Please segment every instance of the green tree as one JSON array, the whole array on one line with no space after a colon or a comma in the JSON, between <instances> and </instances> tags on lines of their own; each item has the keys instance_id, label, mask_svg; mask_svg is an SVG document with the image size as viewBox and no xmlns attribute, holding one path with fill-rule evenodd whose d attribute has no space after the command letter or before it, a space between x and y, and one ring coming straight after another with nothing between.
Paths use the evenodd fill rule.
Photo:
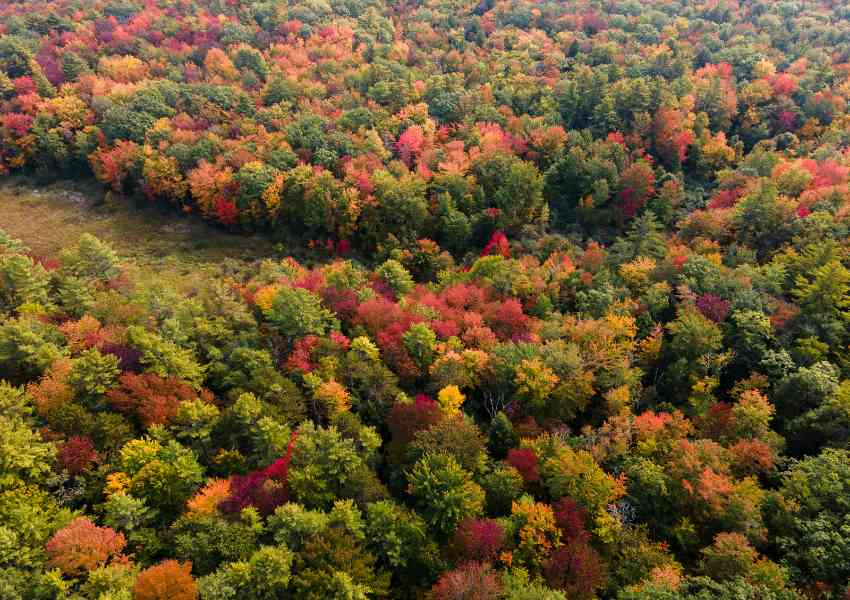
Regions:
<instances>
[{"instance_id":1,"label":"green tree","mask_svg":"<svg viewBox=\"0 0 850 600\"><path fill-rule=\"evenodd\" d=\"M757 187L736 204L735 211L736 216L735 223L738 228L738 238L762 255L774 249L787 238L788 234L787 222L790 216L788 208L781 203L775 184L767 183Z\"/></svg>"},{"instance_id":2,"label":"green tree","mask_svg":"<svg viewBox=\"0 0 850 600\"><path fill-rule=\"evenodd\" d=\"M668 254L662 226L652 210L647 210L632 221L625 235L617 239L610 249L606 257L609 264L618 266L631 261L639 257L647 257L659 260L664 258Z\"/></svg>"},{"instance_id":3,"label":"green tree","mask_svg":"<svg viewBox=\"0 0 850 600\"><path fill-rule=\"evenodd\" d=\"M391 500L384 500L369 504L366 509L366 523L365 532L367 548L378 558L378 563L394 575L394 581L404 588L425 585L435 574L440 565L440 559L437 546L430 538L427 526L423 519L416 513L406 509Z\"/></svg>"},{"instance_id":4,"label":"green tree","mask_svg":"<svg viewBox=\"0 0 850 600\"><path fill-rule=\"evenodd\" d=\"M383 427L387 412L402 392L398 385L398 378L380 358L379 350L366 336L353 338L349 351L346 354L344 363L340 369L342 380L353 395L352 407L364 422L378 428Z\"/></svg>"},{"instance_id":5,"label":"green tree","mask_svg":"<svg viewBox=\"0 0 850 600\"><path fill-rule=\"evenodd\" d=\"M249 70L256 74L262 81L266 80L269 73L269 67L262 55L258 50L247 46L240 46L233 56L233 65L241 71Z\"/></svg>"},{"instance_id":6,"label":"green tree","mask_svg":"<svg viewBox=\"0 0 850 600\"><path fill-rule=\"evenodd\" d=\"M792 422L806 414L821 407L838 393L840 372L836 366L826 361L814 363L811 367L801 367L780 381L774 396L777 408L777 413L783 426L789 426Z\"/></svg>"},{"instance_id":7,"label":"green tree","mask_svg":"<svg viewBox=\"0 0 850 600\"><path fill-rule=\"evenodd\" d=\"M274 513L268 520L268 528L277 544L283 544L297 552L302 551L306 543L328 528L330 524L330 518L329 514L320 510L307 509L300 504L290 502L277 507Z\"/></svg>"},{"instance_id":8,"label":"green tree","mask_svg":"<svg viewBox=\"0 0 850 600\"><path fill-rule=\"evenodd\" d=\"M31 419L32 407L32 399L22 390L0 380L0 492L36 482L43 482L52 469L52 463L55 456L55 445L51 442L45 441L39 432L35 430L35 422Z\"/></svg>"},{"instance_id":9,"label":"green tree","mask_svg":"<svg viewBox=\"0 0 850 600\"><path fill-rule=\"evenodd\" d=\"M159 511L160 518L166 522L178 514L187 500L197 489L204 480L203 469L192 452L173 440L165 444L146 438L129 441L120 451L120 469L130 477L129 491L132 495L145 501L147 505Z\"/></svg>"},{"instance_id":10,"label":"green tree","mask_svg":"<svg viewBox=\"0 0 850 600\"><path fill-rule=\"evenodd\" d=\"M303 395L293 381L283 376L275 366L270 351L243 346L238 346L223 354L220 359L210 363L207 378L208 384L214 391L225 394L232 399L248 391L278 411L277 416L289 422L302 420L306 411Z\"/></svg>"},{"instance_id":11,"label":"green tree","mask_svg":"<svg viewBox=\"0 0 850 600\"><path fill-rule=\"evenodd\" d=\"M257 550L246 560L229 563L213 573L199 580L198 585L201 597L207 600L235 600L239 599L252 600L274 600L283 596L287 591L291 576L291 569L293 562L293 553L284 546L264 546Z\"/></svg>"},{"instance_id":12,"label":"green tree","mask_svg":"<svg viewBox=\"0 0 850 600\"><path fill-rule=\"evenodd\" d=\"M70 275L61 275L55 278L55 298L57 303L71 316L78 319L91 311L94 305L93 290L84 279Z\"/></svg>"},{"instance_id":13,"label":"green tree","mask_svg":"<svg viewBox=\"0 0 850 600\"><path fill-rule=\"evenodd\" d=\"M292 341L307 335L322 335L339 328L339 322L331 312L323 306L320 298L315 294L302 288L283 287L277 292L270 307L265 316L285 339Z\"/></svg>"},{"instance_id":14,"label":"green tree","mask_svg":"<svg viewBox=\"0 0 850 600\"><path fill-rule=\"evenodd\" d=\"M389 259L380 265L375 272L379 276L389 285L398 298L407 294L414 288L414 281L410 274L401 263L393 259Z\"/></svg>"},{"instance_id":15,"label":"green tree","mask_svg":"<svg viewBox=\"0 0 850 600\"><path fill-rule=\"evenodd\" d=\"M191 350L182 348L172 341L138 326L134 325L127 328L126 336L128 343L141 353L140 361L147 371L154 373L164 378L172 377L186 381L196 386L200 385L204 378L204 370Z\"/></svg>"},{"instance_id":16,"label":"green tree","mask_svg":"<svg viewBox=\"0 0 850 600\"><path fill-rule=\"evenodd\" d=\"M410 326L403 336L403 341L405 348L418 367L425 373L434 360L437 338L435 333L426 324L418 323Z\"/></svg>"},{"instance_id":17,"label":"green tree","mask_svg":"<svg viewBox=\"0 0 850 600\"><path fill-rule=\"evenodd\" d=\"M7 378L14 382L26 382L39 377L48 367L65 354L62 336L54 329L40 321L31 317L5 319L0 325L0 377Z\"/></svg>"},{"instance_id":18,"label":"green tree","mask_svg":"<svg viewBox=\"0 0 850 600\"><path fill-rule=\"evenodd\" d=\"M235 173L234 180L238 188L235 198L240 221L245 225L260 225L268 218L268 208L264 198L265 191L271 187L279 173L277 169L258 161L253 161L245 164Z\"/></svg>"},{"instance_id":19,"label":"green tree","mask_svg":"<svg viewBox=\"0 0 850 600\"><path fill-rule=\"evenodd\" d=\"M821 339L831 346L842 343L846 335L846 327L850 314L850 272L836 259L816 268L809 276L797 275L792 294L802 310L803 331L816 333Z\"/></svg>"},{"instance_id":20,"label":"green tree","mask_svg":"<svg viewBox=\"0 0 850 600\"><path fill-rule=\"evenodd\" d=\"M142 145L145 140L146 133L152 129L156 121L156 117L150 113L134 109L127 105L113 105L104 112L100 125L102 131L109 141L128 140Z\"/></svg>"},{"instance_id":21,"label":"green tree","mask_svg":"<svg viewBox=\"0 0 850 600\"><path fill-rule=\"evenodd\" d=\"M250 508L244 510L233 518L227 518L217 512L206 514L189 513L182 516L172 525L170 533L173 537L174 555L180 560L192 562L194 572L203 575L211 573L222 564L247 560L256 547L263 530L262 519L256 511Z\"/></svg>"},{"instance_id":22,"label":"green tree","mask_svg":"<svg viewBox=\"0 0 850 600\"><path fill-rule=\"evenodd\" d=\"M365 207L361 216L361 225L359 232L365 237L367 242L375 246L384 246L391 237L400 242L413 242L422 236L425 223L429 216L425 182L417 174L405 174L397 177L387 171L379 171L371 175L374 186L375 204Z\"/></svg>"},{"instance_id":23,"label":"green tree","mask_svg":"<svg viewBox=\"0 0 850 600\"><path fill-rule=\"evenodd\" d=\"M522 496L524 489L524 484L521 474L513 466L503 464L497 466L481 478L481 483L486 495L486 506L488 514L502 516L509 514L513 503Z\"/></svg>"},{"instance_id":24,"label":"green tree","mask_svg":"<svg viewBox=\"0 0 850 600\"><path fill-rule=\"evenodd\" d=\"M481 186L480 190L489 205L499 209L500 215L497 220L497 226L502 229L515 230L540 218L545 204L543 196L543 177L533 164L522 160L513 155L498 153L476 166L476 175Z\"/></svg>"},{"instance_id":25,"label":"green tree","mask_svg":"<svg viewBox=\"0 0 850 600\"><path fill-rule=\"evenodd\" d=\"M408 492L413 498L419 511L424 517L433 531L444 539L452 534L460 521L480 514L484 507L485 494L481 487L473 481L470 473L462 468L458 462L450 455L438 452L425 455L414 464L407 473L408 482Z\"/></svg>"},{"instance_id":26,"label":"green tree","mask_svg":"<svg viewBox=\"0 0 850 600\"><path fill-rule=\"evenodd\" d=\"M366 490L370 481L374 478L367 465L372 454L377 451L381 439L377 436L369 438L368 447L358 448L354 440L343 437L335 427L325 428L317 427L311 423L306 423L299 428L292 456L288 479L292 498L308 507L329 508L336 499L360 497Z\"/></svg>"},{"instance_id":27,"label":"green tree","mask_svg":"<svg viewBox=\"0 0 850 600\"><path fill-rule=\"evenodd\" d=\"M68 384L82 397L94 402L107 391L117 385L117 379L120 372L118 367L119 361L117 356L110 354L104 355L94 347L85 351L74 360L72 368L68 376Z\"/></svg>"},{"instance_id":28,"label":"green tree","mask_svg":"<svg viewBox=\"0 0 850 600\"><path fill-rule=\"evenodd\" d=\"M706 318L697 309L687 308L679 311L676 320L666 325L671 338L665 347L669 365L663 375L662 381L675 397L682 398L689 394L697 383L712 382L729 357L723 353L723 335L718 325ZM699 399L696 410L704 408L705 400Z\"/></svg>"},{"instance_id":29,"label":"green tree","mask_svg":"<svg viewBox=\"0 0 850 600\"><path fill-rule=\"evenodd\" d=\"M786 429L786 434L794 451L809 454L813 454L823 447L846 448L850 442L850 381L844 380L835 392L830 394L816 407L802 414L788 423Z\"/></svg>"},{"instance_id":30,"label":"green tree","mask_svg":"<svg viewBox=\"0 0 850 600\"><path fill-rule=\"evenodd\" d=\"M492 420L488 432L488 449L494 458L500 459L505 457L508 451L519 443L519 437L511 421L503 411L499 411Z\"/></svg>"},{"instance_id":31,"label":"green tree","mask_svg":"<svg viewBox=\"0 0 850 600\"><path fill-rule=\"evenodd\" d=\"M625 493L623 482L606 473L588 452L583 450L576 451L563 444L549 457L542 463L541 476L551 498L556 500L566 496L574 500L587 509L591 515L600 516L606 513L607 507Z\"/></svg>"},{"instance_id":32,"label":"green tree","mask_svg":"<svg viewBox=\"0 0 850 600\"><path fill-rule=\"evenodd\" d=\"M437 423L423 430L416 432L407 449L407 456L408 464L412 464L430 452L436 450L450 454L463 469L477 475L485 472L487 463L486 441L473 419L463 414L459 414L453 417L444 418Z\"/></svg>"},{"instance_id":33,"label":"green tree","mask_svg":"<svg viewBox=\"0 0 850 600\"><path fill-rule=\"evenodd\" d=\"M784 560L789 566L793 581L802 585L820 582L835 586L843 586L850 577L850 481L850 452L844 449L826 449L819 455L794 462L783 475L780 491L782 499L774 516L775 543L781 551Z\"/></svg>"},{"instance_id":34,"label":"green tree","mask_svg":"<svg viewBox=\"0 0 850 600\"><path fill-rule=\"evenodd\" d=\"M656 585L651 583L622 590L617 596L617 600L776 600L793 600L800 597L799 592L793 589L775 589L771 587L757 582L753 582L740 578L725 582L717 582L707 577L687 577L676 588L665 584Z\"/></svg>"},{"instance_id":35,"label":"green tree","mask_svg":"<svg viewBox=\"0 0 850 600\"><path fill-rule=\"evenodd\" d=\"M292 588L297 596L313 600L321 600L327 598L342 598L363 599L386 596L389 590L389 574L376 568L376 558L361 545L355 538L340 528L332 527L307 543L303 551L297 555L293 569Z\"/></svg>"},{"instance_id":36,"label":"green tree","mask_svg":"<svg viewBox=\"0 0 850 600\"><path fill-rule=\"evenodd\" d=\"M0 254L0 314L11 314L24 304L35 304L46 306L48 302L49 276L42 266L34 262L31 258L17 254Z\"/></svg>"}]
</instances>

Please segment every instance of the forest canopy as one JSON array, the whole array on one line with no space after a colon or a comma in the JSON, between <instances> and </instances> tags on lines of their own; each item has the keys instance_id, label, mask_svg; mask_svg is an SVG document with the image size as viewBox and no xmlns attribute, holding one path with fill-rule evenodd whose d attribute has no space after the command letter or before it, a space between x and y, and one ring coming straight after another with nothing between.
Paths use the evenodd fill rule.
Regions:
<instances>
[{"instance_id":1,"label":"forest canopy","mask_svg":"<svg viewBox=\"0 0 850 600\"><path fill-rule=\"evenodd\" d=\"M438 600L838 600L850 598L850 358L850 9L838 0L768 0L400 0L30 0L0 3L0 174L33 181L96 178L108 203L147 204L233 232L279 241L275 258L229 262L181 273L144 268L89 234L54 255L42 256L0 229L0 597L12 600L225 600L419 598Z\"/></svg>"}]
</instances>

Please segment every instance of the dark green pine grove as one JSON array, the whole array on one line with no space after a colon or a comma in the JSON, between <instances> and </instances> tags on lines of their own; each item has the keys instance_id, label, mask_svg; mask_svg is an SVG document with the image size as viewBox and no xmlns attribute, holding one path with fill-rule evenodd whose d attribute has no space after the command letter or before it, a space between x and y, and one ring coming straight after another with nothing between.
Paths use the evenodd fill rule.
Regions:
<instances>
[{"instance_id":1,"label":"dark green pine grove","mask_svg":"<svg viewBox=\"0 0 850 600\"><path fill-rule=\"evenodd\" d=\"M234 260L182 269L151 267L87 233L53 255L41 255L0 221L0 597L4 600L595 600L845 600L850 597L850 22L850 8L831 0L400 0L28 0L0 3L0 176L33 186L70 179L97 179L109 206L152 204L176 223L188 217L234 234ZM275 257L241 260L247 235L277 249Z\"/></svg>"}]
</instances>

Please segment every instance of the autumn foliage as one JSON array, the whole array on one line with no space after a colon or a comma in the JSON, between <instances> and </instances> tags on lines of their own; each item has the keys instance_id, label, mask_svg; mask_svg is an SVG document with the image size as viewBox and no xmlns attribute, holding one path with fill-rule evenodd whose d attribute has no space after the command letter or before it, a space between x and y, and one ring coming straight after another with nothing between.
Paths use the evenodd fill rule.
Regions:
<instances>
[{"instance_id":1,"label":"autumn foliage","mask_svg":"<svg viewBox=\"0 0 850 600\"><path fill-rule=\"evenodd\" d=\"M491 566L485 563L471 562L443 575L431 591L434 597L438 600L485 600L496 597L500 591L500 587L496 573Z\"/></svg>"},{"instance_id":2,"label":"autumn foliage","mask_svg":"<svg viewBox=\"0 0 850 600\"><path fill-rule=\"evenodd\" d=\"M23 0L0 3L0 175L10 179L0 192L0 271L0 590L11 598L365 598L646 600L650 598L835 599L850 582L850 359L850 8L837 1L652 0L620 2L535 0L440 2L174 0ZM66 241L65 226L104 229L116 248L89 235ZM175 226L126 229L125 212ZM91 181L81 201L59 180ZM80 213L54 228L54 210ZM221 228L223 252L204 230Z\"/></svg>"},{"instance_id":3,"label":"autumn foliage","mask_svg":"<svg viewBox=\"0 0 850 600\"><path fill-rule=\"evenodd\" d=\"M140 572L133 588L133 600L198 600L198 590L194 579L191 574L192 563L183 563L173 560L166 560Z\"/></svg>"},{"instance_id":4,"label":"autumn foliage","mask_svg":"<svg viewBox=\"0 0 850 600\"><path fill-rule=\"evenodd\" d=\"M62 443L57 452L57 460L62 467L71 475L77 475L87 470L97 459L98 455L93 443L89 438L75 436Z\"/></svg>"},{"instance_id":5,"label":"autumn foliage","mask_svg":"<svg viewBox=\"0 0 850 600\"><path fill-rule=\"evenodd\" d=\"M119 378L120 387L110 391L107 395L115 409L124 413L135 416L145 427L167 424L176 414L181 402L198 398L197 394L191 386L174 378L163 378L153 373L138 374L132 373L125 373Z\"/></svg>"},{"instance_id":6,"label":"autumn foliage","mask_svg":"<svg viewBox=\"0 0 850 600\"><path fill-rule=\"evenodd\" d=\"M126 544L124 536L108 527L98 527L87 518L78 517L54 534L45 547L51 566L58 568L67 575L76 576L111 562L126 560L121 554Z\"/></svg>"}]
</instances>

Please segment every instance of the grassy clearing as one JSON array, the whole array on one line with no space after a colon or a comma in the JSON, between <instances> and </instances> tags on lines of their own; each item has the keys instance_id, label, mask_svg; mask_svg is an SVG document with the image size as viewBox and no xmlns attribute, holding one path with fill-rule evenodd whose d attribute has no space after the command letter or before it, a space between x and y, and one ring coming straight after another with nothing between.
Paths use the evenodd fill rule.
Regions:
<instances>
[{"instance_id":1,"label":"grassy clearing","mask_svg":"<svg viewBox=\"0 0 850 600\"><path fill-rule=\"evenodd\" d=\"M74 244L83 233L90 233L111 244L122 257L131 259L139 265L159 270L164 269L183 271L193 268L219 265L227 259L250 260L273 255L273 244L263 237L232 234L213 227L196 218L176 216L152 206L139 208L130 202L109 207L103 204L103 192L95 183L59 182L44 186L36 186L22 179L11 178L0 181L0 229L24 242L38 255L55 256L61 248Z\"/></svg>"}]
</instances>

